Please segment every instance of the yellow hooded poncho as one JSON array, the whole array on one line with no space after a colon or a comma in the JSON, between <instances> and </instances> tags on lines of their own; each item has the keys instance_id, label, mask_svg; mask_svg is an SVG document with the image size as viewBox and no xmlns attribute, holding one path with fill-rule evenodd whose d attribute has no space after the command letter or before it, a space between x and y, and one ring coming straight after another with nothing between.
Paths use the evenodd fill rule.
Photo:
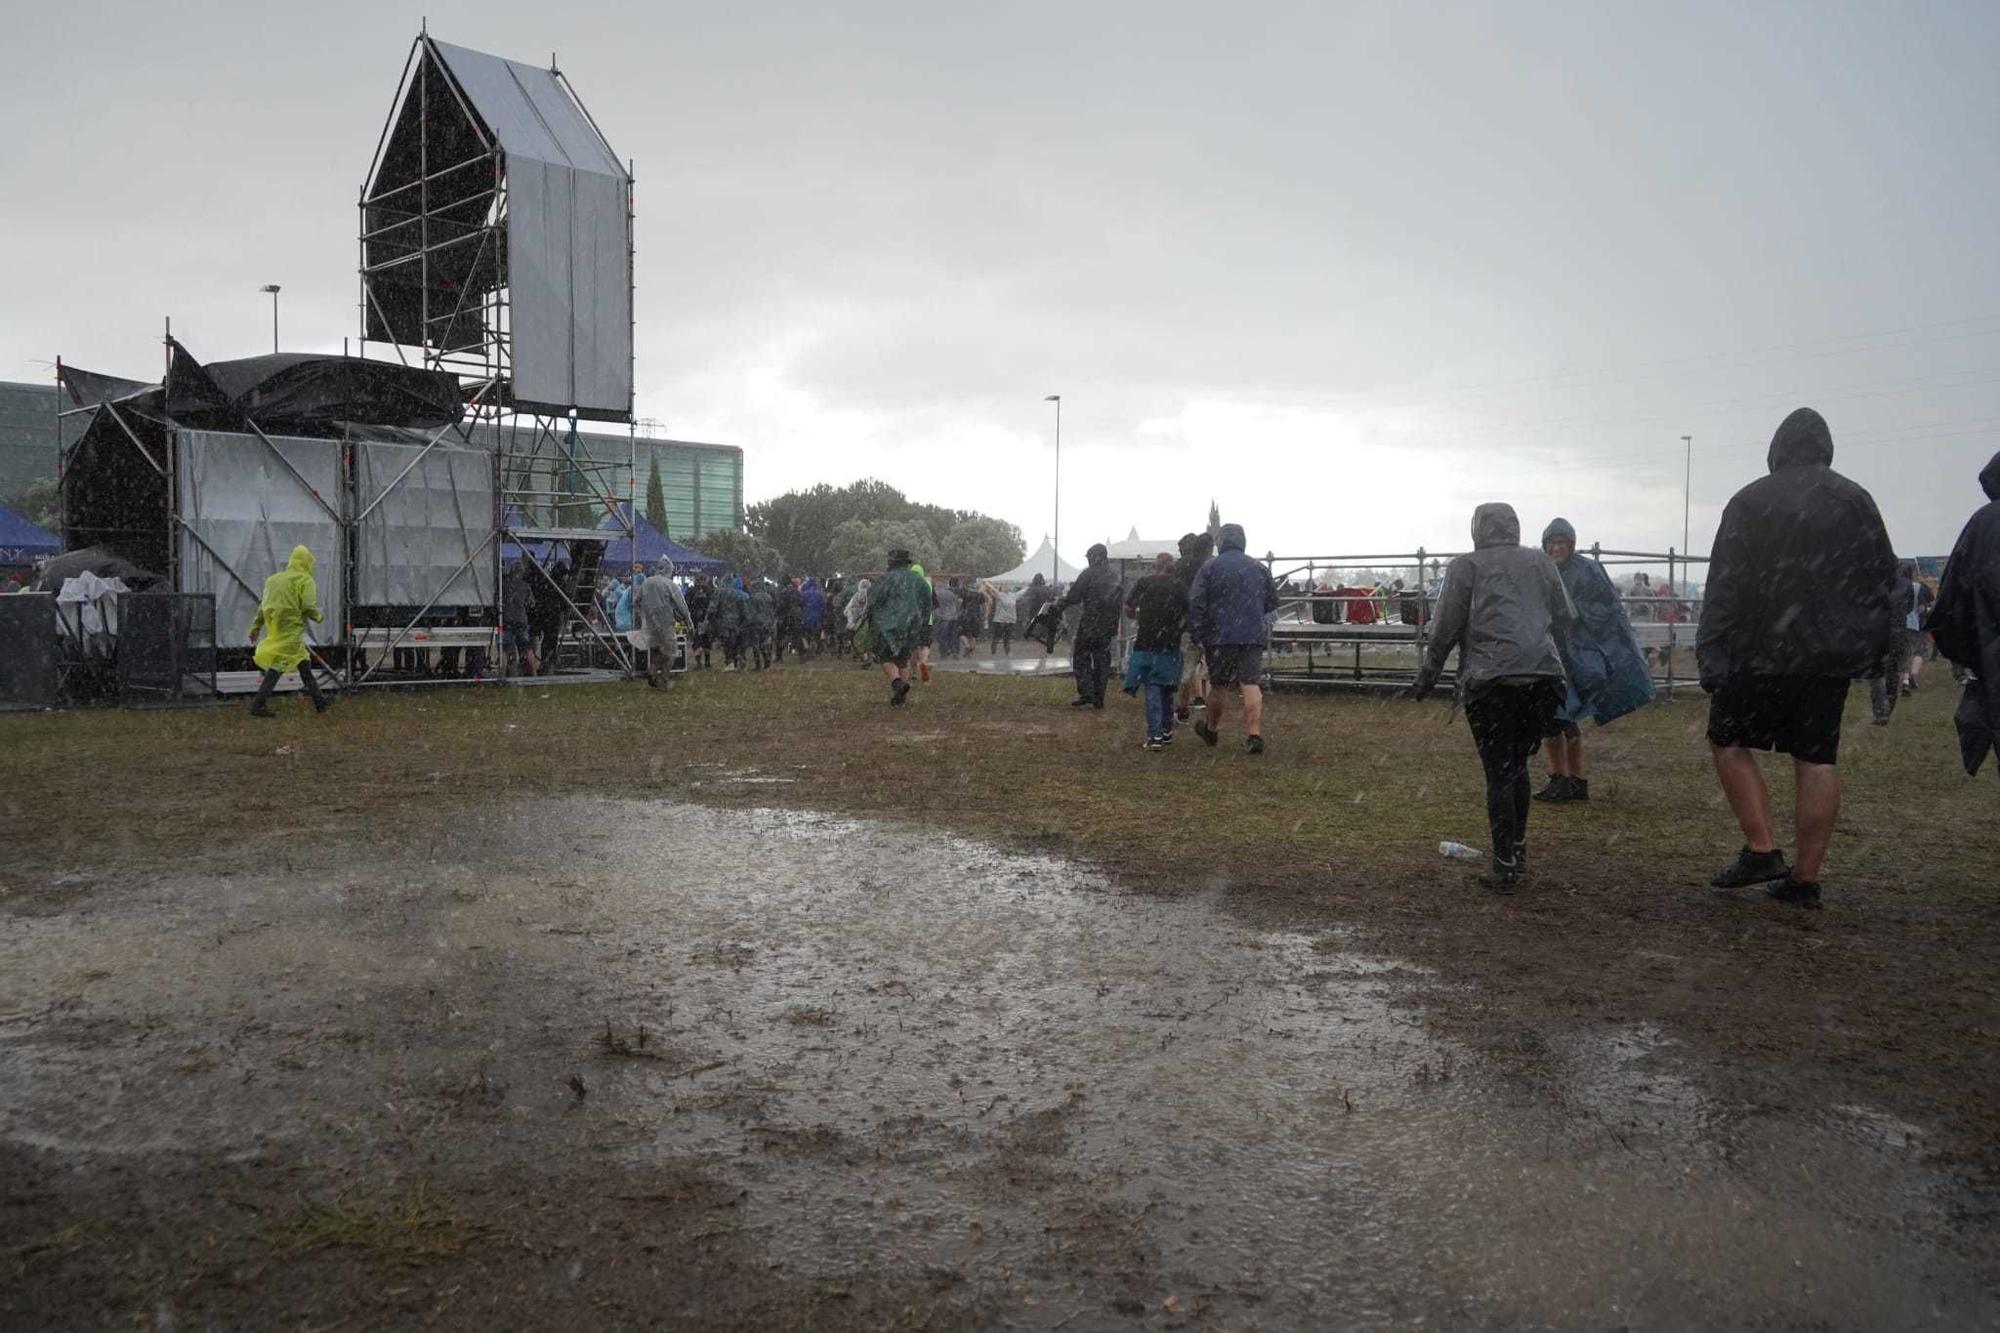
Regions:
<instances>
[{"instance_id":1,"label":"yellow hooded poncho","mask_svg":"<svg viewBox=\"0 0 2000 1333\"><path fill-rule=\"evenodd\" d=\"M254 639L261 627L265 635L257 644L254 655L257 666L265 670L290 671L306 660L305 621L321 622L314 576L315 558L305 545L294 546L286 569L272 574L264 585L260 606L247 634Z\"/></svg>"}]
</instances>

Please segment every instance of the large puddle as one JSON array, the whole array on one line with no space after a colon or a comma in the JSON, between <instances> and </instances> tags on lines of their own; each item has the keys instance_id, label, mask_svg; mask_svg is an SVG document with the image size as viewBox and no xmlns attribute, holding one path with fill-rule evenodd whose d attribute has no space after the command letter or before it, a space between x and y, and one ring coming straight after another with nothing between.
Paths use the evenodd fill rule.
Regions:
<instances>
[{"instance_id":1,"label":"large puddle","mask_svg":"<svg viewBox=\"0 0 2000 1333\"><path fill-rule=\"evenodd\" d=\"M1997 1317L1975 1272L1937 1247L1949 1185L1913 1165L1912 1128L1856 1106L1755 1114L1711 1103L1667 1036L1620 1024L1551 1041L1530 1077L1497 1071L1426 1032L1422 1012L1395 1002L1408 968L1353 952L1338 938L1247 930L1219 907L1219 887L1171 898L1127 893L1091 870L925 831L779 811L724 811L635 800L505 805L407 849L354 845L291 851L289 876L193 866L144 883L86 884L61 910L0 912L0 1138L76 1155L286 1151L331 1161L384 1137L429 1135L438 1153L491 1160L698 1161L744 1190L738 1221L793 1275L863 1271L944 1276L1004 1327L1085 1328L1195 1317L1226 1327L1298 1328L1434 1320L1572 1325L1793 1323L1966 1325Z\"/></svg>"}]
</instances>

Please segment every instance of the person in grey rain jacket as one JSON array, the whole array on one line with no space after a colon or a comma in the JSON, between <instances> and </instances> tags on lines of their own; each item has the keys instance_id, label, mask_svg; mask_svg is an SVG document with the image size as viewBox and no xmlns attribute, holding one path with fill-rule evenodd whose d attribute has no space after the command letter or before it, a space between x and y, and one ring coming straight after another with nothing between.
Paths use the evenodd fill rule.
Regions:
<instances>
[{"instance_id":1,"label":"person in grey rain jacket","mask_svg":"<svg viewBox=\"0 0 2000 1333\"><path fill-rule=\"evenodd\" d=\"M1896 570L1894 551L1874 500L1865 489L1831 469L1833 442L1826 420L1811 408L1798 408L1778 426L1767 454L1768 474L1739 490L1724 509L1711 549L1709 575L1695 644L1701 687L1711 694L1708 738L1721 787L1746 839L1736 859L1710 881L1719 890L1771 882L1770 896L1803 907L1819 906L1821 864L1839 808L1837 758L1842 715L1851 680L1881 673L1892 643L1891 596ZM1789 868L1774 839L1769 792L1752 750L1785 752L1795 760L1797 863Z\"/></svg>"},{"instance_id":2,"label":"person in grey rain jacket","mask_svg":"<svg viewBox=\"0 0 2000 1333\"><path fill-rule=\"evenodd\" d=\"M1508 503L1485 503L1475 509L1471 525L1474 551L1456 557L1448 566L1413 694L1421 700L1434 689L1452 650L1459 651L1458 688L1485 778L1492 862L1479 883L1499 893L1511 893L1526 871L1526 830L1531 801L1527 762L1549 731L1567 695L1560 646L1576 614L1555 563L1541 550L1521 547L1519 518Z\"/></svg>"},{"instance_id":3,"label":"person in grey rain jacket","mask_svg":"<svg viewBox=\"0 0 2000 1333\"><path fill-rule=\"evenodd\" d=\"M637 600L640 625L649 642L646 669L648 684L657 689L671 668L675 656L677 639L676 619L692 627L693 622L683 592L674 578L675 567L670 559L662 558L640 586Z\"/></svg>"}]
</instances>

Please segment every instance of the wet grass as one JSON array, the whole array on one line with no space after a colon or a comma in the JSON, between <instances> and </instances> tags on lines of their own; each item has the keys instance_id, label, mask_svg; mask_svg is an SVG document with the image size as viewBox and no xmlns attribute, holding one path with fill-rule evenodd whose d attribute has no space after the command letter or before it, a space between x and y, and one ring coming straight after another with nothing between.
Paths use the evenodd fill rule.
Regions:
<instances>
[{"instance_id":1,"label":"wet grass","mask_svg":"<svg viewBox=\"0 0 2000 1333\"><path fill-rule=\"evenodd\" d=\"M1186 730L1167 753L1144 754L1138 705L1116 696L1107 712L1069 709L1067 681L945 675L891 711L879 674L832 664L765 674L701 674L670 693L629 686L457 690L353 697L323 719L288 700L278 721L254 722L241 709L0 717L0 817L12 854L0 871L0 906L29 911L46 896L78 893L54 875L100 864L156 870L191 852L256 873L283 874L288 846L327 836L421 841L466 803L575 794L656 795L728 806L783 805L901 819L1095 861L1142 891L1209 892L1259 926L1351 927L1359 942L1437 969L1433 1019L1497 1050L1514 1049L1522 1024L1646 1018L1744 1059L1746 1100L1865 1099L1957 1127L1956 1146L1981 1162L2000 1160L2000 831L1991 776L1973 784L1957 769L1950 687L1942 672L1883 729L1868 726L1865 688L1851 694L1841 766L1846 796L1826 875L1828 911L1813 915L1705 888L1740 840L1709 770L1701 697L1664 701L1587 738L1591 803L1533 813L1534 876L1513 900L1484 899L1469 883L1469 868L1438 857L1439 840L1484 844L1479 774L1465 726L1442 705L1347 695L1278 695L1268 702L1266 755L1245 755L1235 718L1212 751ZM1781 828L1790 820L1788 761L1769 759ZM587 849L588 830L551 830Z\"/></svg>"},{"instance_id":2,"label":"wet grass","mask_svg":"<svg viewBox=\"0 0 2000 1333\"><path fill-rule=\"evenodd\" d=\"M357 1250L392 1263L415 1265L456 1257L477 1236L477 1228L459 1217L427 1184L419 1183L407 1191L374 1199L352 1200L345 1197L325 1206L308 1209L288 1224L279 1239L279 1250L295 1253L330 1248Z\"/></svg>"}]
</instances>

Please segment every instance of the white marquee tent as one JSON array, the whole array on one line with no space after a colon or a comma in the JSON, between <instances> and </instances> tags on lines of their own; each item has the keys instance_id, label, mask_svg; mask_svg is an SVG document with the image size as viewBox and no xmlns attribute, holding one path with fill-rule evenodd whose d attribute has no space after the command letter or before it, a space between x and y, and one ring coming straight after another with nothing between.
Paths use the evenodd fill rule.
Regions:
<instances>
[{"instance_id":1,"label":"white marquee tent","mask_svg":"<svg viewBox=\"0 0 2000 1333\"><path fill-rule=\"evenodd\" d=\"M1075 579L1081 571L1057 556L1046 534L1036 551L1015 569L991 577L990 582L1012 586L1027 586L1036 574L1042 575L1045 581L1066 584Z\"/></svg>"}]
</instances>

